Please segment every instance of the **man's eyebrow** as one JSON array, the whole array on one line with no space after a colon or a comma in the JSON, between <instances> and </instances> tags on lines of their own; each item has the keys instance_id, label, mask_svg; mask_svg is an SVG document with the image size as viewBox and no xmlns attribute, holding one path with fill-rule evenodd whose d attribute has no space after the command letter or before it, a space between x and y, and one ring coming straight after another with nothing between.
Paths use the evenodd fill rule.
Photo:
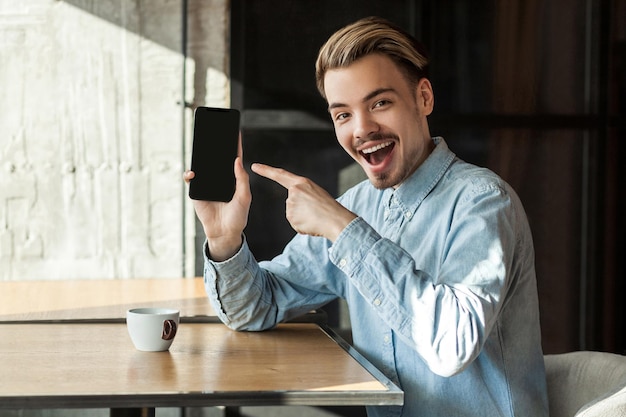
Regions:
<instances>
[{"instance_id":1,"label":"man's eyebrow","mask_svg":"<svg viewBox=\"0 0 626 417\"><path fill-rule=\"evenodd\" d=\"M332 109L337 108L343 107L347 107L347 105L342 103L333 103L329 105L328 109L329 113Z\"/></svg>"},{"instance_id":2,"label":"man's eyebrow","mask_svg":"<svg viewBox=\"0 0 626 417\"><path fill-rule=\"evenodd\" d=\"M395 88L380 88L371 92L365 96L362 100L362 102L366 102L379 95L388 92L395 92ZM335 108L346 107L347 107L347 104L341 103L333 103L329 105L328 110L329 111Z\"/></svg>"},{"instance_id":3,"label":"man's eyebrow","mask_svg":"<svg viewBox=\"0 0 626 417\"><path fill-rule=\"evenodd\" d=\"M364 102L368 101L377 96L384 93L391 92L395 92L394 88L388 87L390 88L380 88L373 91L367 95L363 98L362 102Z\"/></svg>"}]
</instances>

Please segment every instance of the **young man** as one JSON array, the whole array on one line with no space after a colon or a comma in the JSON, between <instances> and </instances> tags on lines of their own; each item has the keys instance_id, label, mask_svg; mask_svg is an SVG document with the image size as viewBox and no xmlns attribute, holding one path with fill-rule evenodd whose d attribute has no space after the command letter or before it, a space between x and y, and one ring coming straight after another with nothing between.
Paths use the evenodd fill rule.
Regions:
<instances>
[{"instance_id":1,"label":"young man","mask_svg":"<svg viewBox=\"0 0 626 417\"><path fill-rule=\"evenodd\" d=\"M450 151L442 138L431 138L426 117L433 111L434 93L427 76L427 59L418 43L407 34L384 20L368 17L336 32L320 50L316 66L318 89L326 99L339 143L361 166L369 178L336 200L309 179L267 165L253 164L252 170L287 187L286 216L298 234L274 260L256 263L243 237L251 200L248 176L239 158L235 164L237 190L231 203L193 202L207 236L205 278L207 292L222 321L235 330L263 330L340 297L347 299L352 323L354 346L406 393L404 407L368 407L369 416L547 416L547 400L540 332L532 239L524 210L514 191L494 173L463 162ZM184 174L188 182L194 174Z\"/></svg>"}]
</instances>

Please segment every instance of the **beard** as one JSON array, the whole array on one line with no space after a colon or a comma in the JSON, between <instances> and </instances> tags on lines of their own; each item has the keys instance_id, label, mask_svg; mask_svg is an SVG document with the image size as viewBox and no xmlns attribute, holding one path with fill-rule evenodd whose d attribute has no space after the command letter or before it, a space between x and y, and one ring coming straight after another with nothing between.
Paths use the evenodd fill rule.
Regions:
<instances>
[{"instance_id":1,"label":"beard","mask_svg":"<svg viewBox=\"0 0 626 417\"><path fill-rule=\"evenodd\" d=\"M377 189L382 190L389 188L397 188L417 169L417 165L407 163L402 165L401 164L401 169L396 171L393 170L376 174L372 174L365 171L371 184Z\"/></svg>"},{"instance_id":2,"label":"beard","mask_svg":"<svg viewBox=\"0 0 626 417\"><path fill-rule=\"evenodd\" d=\"M390 187L392 187L396 184L390 184L389 177L389 176L386 172L381 174L374 176L367 175L370 182L376 189L383 190Z\"/></svg>"}]
</instances>

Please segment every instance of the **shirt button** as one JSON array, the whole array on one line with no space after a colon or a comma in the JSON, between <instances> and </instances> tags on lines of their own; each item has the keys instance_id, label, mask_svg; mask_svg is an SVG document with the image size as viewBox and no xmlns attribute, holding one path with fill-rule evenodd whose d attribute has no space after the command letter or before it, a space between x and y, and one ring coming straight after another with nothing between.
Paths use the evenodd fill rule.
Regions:
<instances>
[{"instance_id":1,"label":"shirt button","mask_svg":"<svg viewBox=\"0 0 626 417\"><path fill-rule=\"evenodd\" d=\"M377 298L377 300L376 298L373 302L373 304L376 306L380 306L381 304L381 300Z\"/></svg>"},{"instance_id":2,"label":"shirt button","mask_svg":"<svg viewBox=\"0 0 626 417\"><path fill-rule=\"evenodd\" d=\"M407 211L404 213L406 218L409 219L410 219L411 215L411 212Z\"/></svg>"},{"instance_id":3,"label":"shirt button","mask_svg":"<svg viewBox=\"0 0 626 417\"><path fill-rule=\"evenodd\" d=\"M383 338L385 344L388 344L390 341L390 337L386 335L385 337L384 335L384 340Z\"/></svg>"},{"instance_id":4,"label":"shirt button","mask_svg":"<svg viewBox=\"0 0 626 417\"><path fill-rule=\"evenodd\" d=\"M347 260L343 258L339 261L339 264L338 264L340 268L342 268L346 266L347 264Z\"/></svg>"}]
</instances>

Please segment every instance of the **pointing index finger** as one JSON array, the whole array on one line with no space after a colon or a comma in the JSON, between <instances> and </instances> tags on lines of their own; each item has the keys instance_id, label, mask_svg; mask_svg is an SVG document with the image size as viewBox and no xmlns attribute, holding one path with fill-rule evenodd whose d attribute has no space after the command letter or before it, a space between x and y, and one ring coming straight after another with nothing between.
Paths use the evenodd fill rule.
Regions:
<instances>
[{"instance_id":1,"label":"pointing index finger","mask_svg":"<svg viewBox=\"0 0 626 417\"><path fill-rule=\"evenodd\" d=\"M300 177L286 170L281 168L277 168L267 165L258 163L254 163L251 167L252 171L260 175L276 182L282 186L288 189L297 182L299 181Z\"/></svg>"}]
</instances>

